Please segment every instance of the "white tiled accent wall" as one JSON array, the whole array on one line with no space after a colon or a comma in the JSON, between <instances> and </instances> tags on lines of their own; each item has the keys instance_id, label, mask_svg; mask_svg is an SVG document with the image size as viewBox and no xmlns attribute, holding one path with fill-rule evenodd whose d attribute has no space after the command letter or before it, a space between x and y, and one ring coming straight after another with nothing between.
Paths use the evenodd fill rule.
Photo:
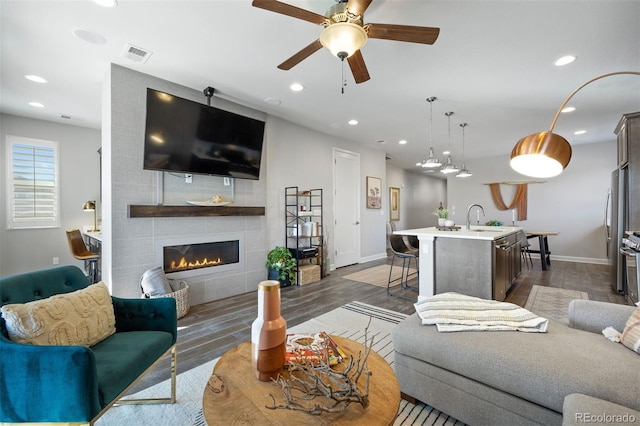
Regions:
<instances>
[{"instance_id":1,"label":"white tiled accent wall","mask_svg":"<svg viewBox=\"0 0 640 426\"><path fill-rule=\"evenodd\" d=\"M238 232L244 236L244 269L185 278L190 287L191 305L199 304L250 291L266 278L265 263L268 241L266 216L193 217L181 218L128 218L128 204L157 204L157 184L158 172L143 170L143 148L145 125L147 87L167 92L180 97L206 104L206 98L201 92L112 64L109 78L110 86L104 90L103 108L109 108L103 115L110 120L103 123L103 146L107 143L110 147L103 152L103 190L103 229L104 248L103 259L108 268L104 276L114 295L121 297L140 297L139 279L145 270L158 266L155 253L156 240L169 237L186 237L207 234ZM218 194L228 200L231 195L230 186L225 186L221 177L193 175L193 182L188 185L182 175L164 173L163 200L165 205L184 205L187 200L204 201ZM266 206L266 161L264 148L260 180L234 180L234 206ZM264 113L214 97L212 101L213 106L263 120L267 119Z\"/></svg>"}]
</instances>

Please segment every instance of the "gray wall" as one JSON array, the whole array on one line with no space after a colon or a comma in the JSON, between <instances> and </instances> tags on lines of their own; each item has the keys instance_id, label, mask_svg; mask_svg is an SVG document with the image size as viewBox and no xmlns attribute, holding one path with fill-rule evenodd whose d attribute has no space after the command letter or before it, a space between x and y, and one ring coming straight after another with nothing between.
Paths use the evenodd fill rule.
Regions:
<instances>
[{"instance_id":1,"label":"gray wall","mask_svg":"<svg viewBox=\"0 0 640 426\"><path fill-rule=\"evenodd\" d=\"M395 187L400 188L400 219L396 224L397 229L408 229L428 227L437 225L437 218L434 213L438 208L441 201L445 207L447 203L447 180L435 178L423 173L402 169L388 164L386 169L387 177L387 198L389 194L388 187ZM387 215L387 220L391 216Z\"/></svg>"},{"instance_id":2,"label":"gray wall","mask_svg":"<svg viewBox=\"0 0 640 426\"><path fill-rule=\"evenodd\" d=\"M606 243L603 223L606 194L610 184L611 171L616 167L616 143L612 133L612 141L604 143L583 145L574 145L572 159L566 170L560 175L554 178L544 179L545 183L528 185L528 216L526 220L515 224L529 230L559 232L558 236L548 237L553 258L570 261L594 263L607 263ZM509 167L509 155L467 161L467 167L473 172L473 176L463 179L452 177L448 179L448 198L450 210L455 210L454 221L462 225L466 220L467 207L473 203L480 203L484 208L487 217L481 217L481 223L491 219L499 220L510 226L512 219L512 211L499 211L493 203L489 188L485 183L509 181L526 181L531 179L518 174ZM507 206L512 201L514 194L514 186L501 185L503 198ZM476 222L475 209L472 215L472 225Z\"/></svg>"},{"instance_id":3,"label":"gray wall","mask_svg":"<svg viewBox=\"0 0 640 426\"><path fill-rule=\"evenodd\" d=\"M67 243L65 230L93 225L93 214L82 210L83 203L89 200L99 200L99 164L100 132L96 130L4 114L0 114L0 174L1 178L0 193L0 276L6 276L33 270L52 267L54 257L58 257L60 264L75 264L82 267L84 263L75 260L71 255ZM61 223L60 228L44 229L6 230L6 188L5 147L7 135L55 141L59 142L59 163Z\"/></svg>"},{"instance_id":4,"label":"gray wall","mask_svg":"<svg viewBox=\"0 0 640 426\"><path fill-rule=\"evenodd\" d=\"M297 186L303 189L322 188L324 201L323 218L328 237L328 252L333 254L333 229L331 225L334 221L333 198L333 147L354 152L360 154L361 216L361 262L386 257L385 244L385 223L388 217L386 195L383 194L383 209L366 209L365 197L366 176L381 177L385 186L385 152L370 149L345 140L335 138L271 116L268 120L267 149L268 169L267 184L268 198L267 210L270 247L277 245L284 245L284 188L288 186Z\"/></svg>"}]
</instances>

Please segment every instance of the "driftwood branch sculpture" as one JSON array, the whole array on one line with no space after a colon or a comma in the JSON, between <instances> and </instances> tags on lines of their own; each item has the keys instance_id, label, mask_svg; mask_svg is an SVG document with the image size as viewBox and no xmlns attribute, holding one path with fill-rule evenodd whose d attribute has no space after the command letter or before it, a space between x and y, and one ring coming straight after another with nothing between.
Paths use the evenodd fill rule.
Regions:
<instances>
[{"instance_id":1,"label":"driftwood branch sculpture","mask_svg":"<svg viewBox=\"0 0 640 426\"><path fill-rule=\"evenodd\" d=\"M314 415L319 415L323 413L341 413L352 403L358 403L365 409L369 404L369 383L372 373L368 370L367 362L374 340L373 336L369 340L368 331L371 321L371 316L364 332L364 353L359 350L355 358L351 353L343 363L341 368L332 369L329 363L328 353L318 354L320 362L315 364L312 362L296 363L289 366L289 377L279 376L273 381L278 387L284 399L283 403L277 405L275 396L268 394L272 401L266 408L273 409L284 409L302 411ZM363 391L358 386L358 381L364 376L365 382Z\"/></svg>"}]
</instances>

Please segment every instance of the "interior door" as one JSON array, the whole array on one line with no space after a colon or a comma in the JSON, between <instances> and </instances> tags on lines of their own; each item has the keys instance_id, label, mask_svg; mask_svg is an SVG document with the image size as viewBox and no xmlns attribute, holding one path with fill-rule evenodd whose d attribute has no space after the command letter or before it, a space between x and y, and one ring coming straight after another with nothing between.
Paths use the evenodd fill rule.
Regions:
<instances>
[{"instance_id":1,"label":"interior door","mask_svg":"<svg viewBox=\"0 0 640 426\"><path fill-rule=\"evenodd\" d=\"M334 148L334 251L334 264L336 268L357 263L360 259L360 159L359 154Z\"/></svg>"}]
</instances>

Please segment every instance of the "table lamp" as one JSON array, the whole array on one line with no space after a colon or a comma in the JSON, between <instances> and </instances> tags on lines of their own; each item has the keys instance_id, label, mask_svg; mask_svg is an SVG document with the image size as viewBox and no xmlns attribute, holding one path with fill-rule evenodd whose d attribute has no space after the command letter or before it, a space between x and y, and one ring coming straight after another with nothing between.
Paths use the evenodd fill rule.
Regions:
<instances>
[{"instance_id":1,"label":"table lamp","mask_svg":"<svg viewBox=\"0 0 640 426\"><path fill-rule=\"evenodd\" d=\"M88 201L84 203L83 208L84 211L93 211L93 229L90 230L90 232L97 232L98 230L96 224L96 202L94 201Z\"/></svg>"}]
</instances>

